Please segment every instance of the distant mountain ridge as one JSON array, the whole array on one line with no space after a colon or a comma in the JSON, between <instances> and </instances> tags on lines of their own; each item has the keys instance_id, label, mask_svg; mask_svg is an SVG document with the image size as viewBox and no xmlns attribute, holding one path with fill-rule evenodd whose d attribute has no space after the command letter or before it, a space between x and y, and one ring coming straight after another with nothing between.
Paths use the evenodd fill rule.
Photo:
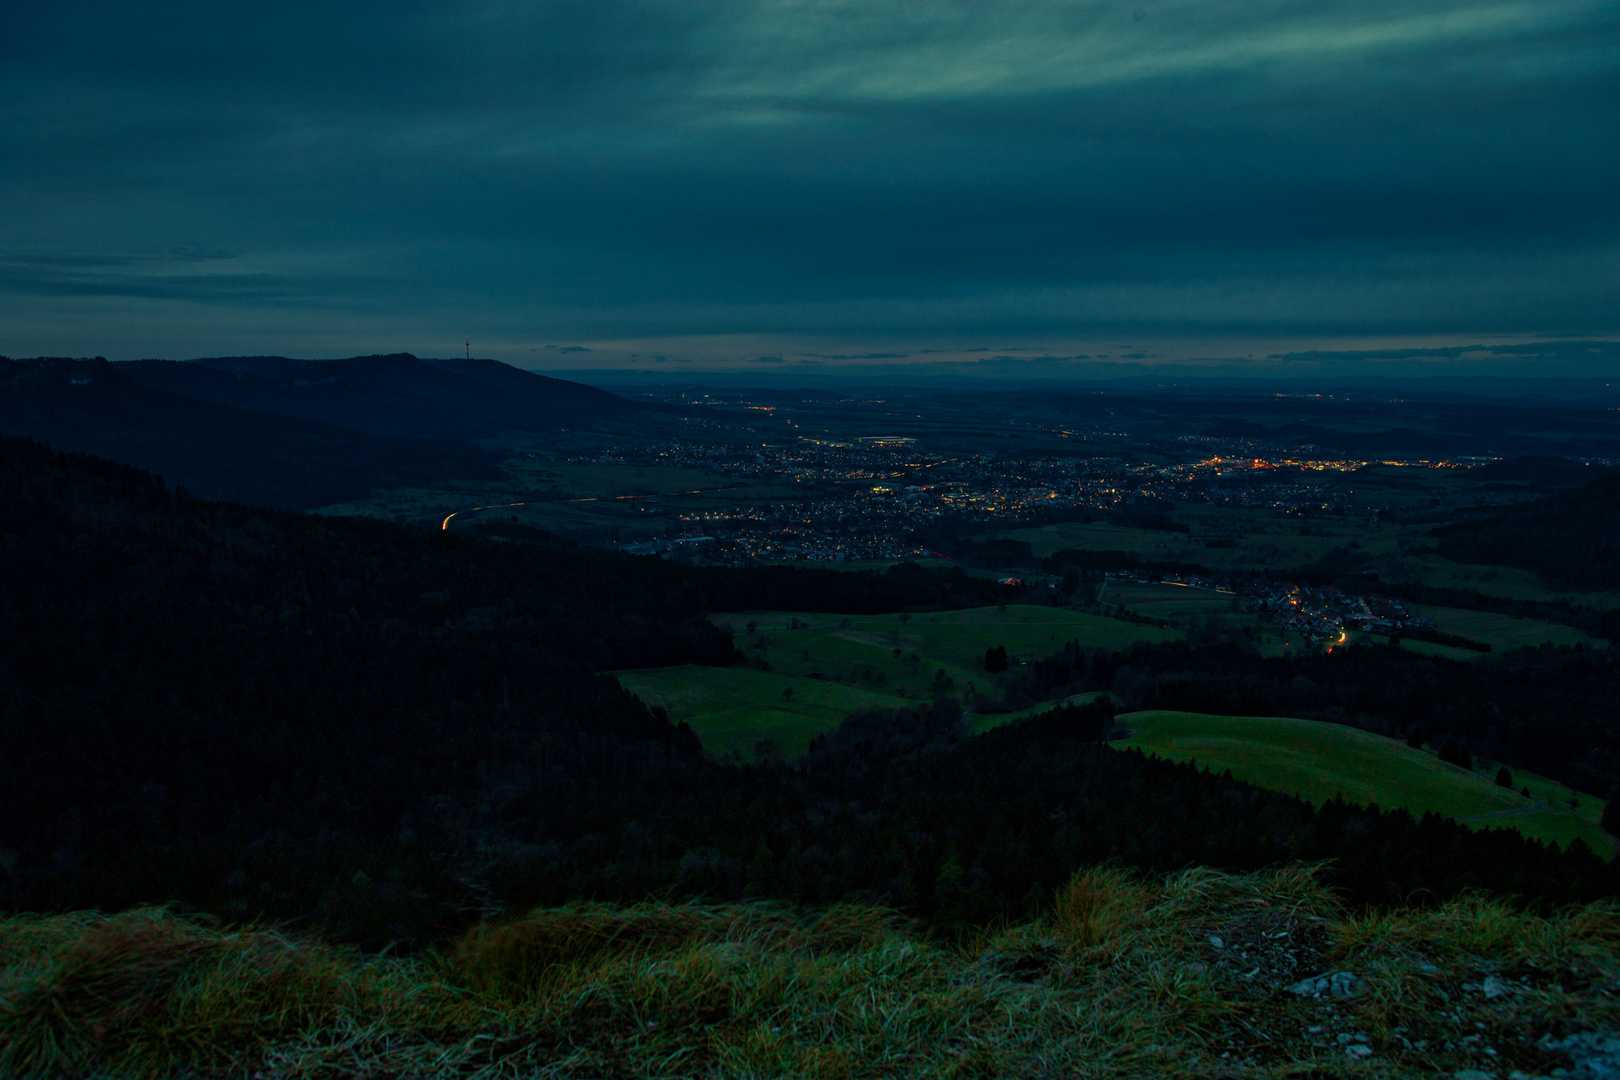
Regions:
<instances>
[{"instance_id":1,"label":"distant mountain ridge","mask_svg":"<svg viewBox=\"0 0 1620 1080\"><path fill-rule=\"evenodd\" d=\"M534 373L489 359L433 359L398 353L327 360L303 360L279 356L217 357L185 361L144 360L120 363L115 366L146 387L222 405L329 423L378 435L463 440L485 438L511 431L531 432L628 417L642 410L638 405L601 389Z\"/></svg>"},{"instance_id":2,"label":"distant mountain ridge","mask_svg":"<svg viewBox=\"0 0 1620 1080\"><path fill-rule=\"evenodd\" d=\"M203 497L290 509L307 509L367 496L376 486L421 484L443 479L482 476L494 468L500 456L458 441L377 435L321 421L204 400L149 385L131 377L130 365L62 358L0 359L0 433L31 438L60 449L92 453L155 472Z\"/></svg>"},{"instance_id":3,"label":"distant mountain ridge","mask_svg":"<svg viewBox=\"0 0 1620 1080\"><path fill-rule=\"evenodd\" d=\"M31 438L61 449L92 453L156 472L204 497L288 509L311 509L368 496L377 488L426 485L452 479L488 479L501 455L467 444L506 433L531 433L663 411L590 387L483 359L424 359L401 353L328 360L303 360L279 356L219 357L189 361L44 358L17 360L0 357L0 433Z\"/></svg>"}]
</instances>

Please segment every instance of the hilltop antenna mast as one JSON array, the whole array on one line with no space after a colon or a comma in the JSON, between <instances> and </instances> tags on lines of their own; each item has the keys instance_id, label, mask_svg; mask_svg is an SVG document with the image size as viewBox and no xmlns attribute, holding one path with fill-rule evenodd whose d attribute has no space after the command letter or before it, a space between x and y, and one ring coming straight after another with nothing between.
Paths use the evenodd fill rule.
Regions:
<instances>
[{"instance_id":1,"label":"hilltop antenna mast","mask_svg":"<svg viewBox=\"0 0 1620 1080\"><path fill-rule=\"evenodd\" d=\"M470 337L466 339L466 359L470 360Z\"/></svg>"}]
</instances>

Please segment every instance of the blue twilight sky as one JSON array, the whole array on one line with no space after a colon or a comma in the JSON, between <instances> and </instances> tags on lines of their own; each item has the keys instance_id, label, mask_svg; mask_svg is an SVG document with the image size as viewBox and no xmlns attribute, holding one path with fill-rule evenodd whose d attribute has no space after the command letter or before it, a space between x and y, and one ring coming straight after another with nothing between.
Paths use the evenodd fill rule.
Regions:
<instances>
[{"instance_id":1,"label":"blue twilight sky","mask_svg":"<svg viewBox=\"0 0 1620 1080\"><path fill-rule=\"evenodd\" d=\"M854 364L1032 354L1157 360L1235 357L1620 335L1620 7L1611 0L1125 0L530 2L54 2L0 5L0 353L184 357L238 352L328 356L367 351L474 352L532 366Z\"/></svg>"}]
</instances>

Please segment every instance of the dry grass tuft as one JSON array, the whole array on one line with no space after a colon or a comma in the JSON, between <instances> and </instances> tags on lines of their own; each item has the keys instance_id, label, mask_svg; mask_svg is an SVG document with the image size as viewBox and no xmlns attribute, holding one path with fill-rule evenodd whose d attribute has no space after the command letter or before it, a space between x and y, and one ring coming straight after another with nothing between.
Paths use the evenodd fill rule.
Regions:
<instances>
[{"instance_id":1,"label":"dry grass tuft","mask_svg":"<svg viewBox=\"0 0 1620 1080\"><path fill-rule=\"evenodd\" d=\"M857 904L837 904L826 911L809 929L807 941L812 950L831 953L856 951L870 948L907 930L907 923L898 913L886 908Z\"/></svg>"},{"instance_id":2,"label":"dry grass tuft","mask_svg":"<svg viewBox=\"0 0 1620 1080\"><path fill-rule=\"evenodd\" d=\"M222 930L157 911L0 919L0 1076L171 1076L263 1074L267 1077L817 1077L1159 1076L1410 1075L1415 1069L1513 1066L1544 1075L1557 1065L1525 1035L1574 1018L1603 1028L1619 1022L1605 992L1616 974L1617 907L1601 904L1543 919L1473 899L1431 910L1348 915L1305 866L1249 876L1198 869L1154 879L1105 866L1077 874L1041 919L950 946L921 936L891 910L844 904L814 916L768 905L577 904L475 929L439 956L370 957L263 928ZM1306 999L1287 990L1300 976L1351 970L1363 988L1347 1000ZM1488 974L1511 988L1488 997L1481 989Z\"/></svg>"},{"instance_id":3,"label":"dry grass tuft","mask_svg":"<svg viewBox=\"0 0 1620 1080\"><path fill-rule=\"evenodd\" d=\"M562 967L598 962L611 955L631 953L646 957L698 942L726 940L735 920L721 911L689 905L646 904L624 909L600 904L583 904L560 909L535 911L519 919L477 927L464 936L449 955L450 970L458 982L481 993L502 995L531 993Z\"/></svg>"}]
</instances>

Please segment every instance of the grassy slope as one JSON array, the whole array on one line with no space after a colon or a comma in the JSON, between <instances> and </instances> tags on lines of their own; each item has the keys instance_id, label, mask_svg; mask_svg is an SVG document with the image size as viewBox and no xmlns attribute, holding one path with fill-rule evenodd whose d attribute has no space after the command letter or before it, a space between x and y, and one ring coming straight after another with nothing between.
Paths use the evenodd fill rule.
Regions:
<instances>
[{"instance_id":1,"label":"grassy slope","mask_svg":"<svg viewBox=\"0 0 1620 1080\"><path fill-rule=\"evenodd\" d=\"M1212 623L1227 631L1247 631L1263 655L1279 655L1306 645L1298 636L1287 633L1262 616L1238 613L1233 609L1240 603L1234 594L1172 583L1152 582L1145 583L1116 578L1105 581L1097 593L1098 602L1109 607L1120 607L1139 615L1183 625L1201 626Z\"/></svg>"},{"instance_id":2,"label":"grassy slope","mask_svg":"<svg viewBox=\"0 0 1620 1080\"><path fill-rule=\"evenodd\" d=\"M795 674L823 673L835 681L861 685L867 668L886 677L885 685L913 696L930 696L932 680L942 668L960 689L971 683L984 686L983 656L988 648L1005 645L1013 662L1048 655L1076 638L1084 645L1118 648L1136 641L1163 641L1180 637L1179 633L1060 608L1034 605L1009 605L1004 609L989 607L909 615L848 616L786 612L747 612L715 616L713 621L733 626L740 634L751 621L772 642L767 654L773 668ZM797 631L787 629L796 617L802 625ZM908 659L914 652L920 658L914 666ZM895 648L902 650L899 660L892 655Z\"/></svg>"},{"instance_id":3,"label":"grassy slope","mask_svg":"<svg viewBox=\"0 0 1620 1080\"><path fill-rule=\"evenodd\" d=\"M1534 838L1565 844L1578 837L1605 856L1614 854L1617 842L1596 826L1603 803L1531 774L1515 775L1515 786L1529 785L1531 798L1495 785L1491 776L1440 762L1432 753L1407 747L1401 742L1345 726L1292 718L1215 716L1184 712L1153 711L1122 715L1132 734L1113 745L1138 748L1173 760L1196 761L1218 772L1230 768L1236 778L1269 788L1291 792L1318 804L1340 795L1354 803L1376 802L1384 809L1402 807L1418 815L1430 810L1481 827L1513 828ZM1569 808L1572 797L1580 800L1579 809Z\"/></svg>"},{"instance_id":4,"label":"grassy slope","mask_svg":"<svg viewBox=\"0 0 1620 1080\"><path fill-rule=\"evenodd\" d=\"M1163 641L1179 633L1046 606L1010 605L1006 608L982 608L913 615L903 621L898 615L854 616L768 611L717 615L713 621L733 626L743 647L745 627L753 622L769 647L749 654L764 657L773 669L688 667L618 674L621 684L650 703L666 706L674 719L691 723L708 749L720 752L751 749L757 740L770 737L789 755L802 753L811 737L834 727L847 713L866 706L894 707L933 699L936 674L943 670L956 694L974 687L989 689L991 679L982 668L986 649L1005 644L1013 661L1049 654L1075 638L1088 645L1119 647L1138 640ZM1011 718L1010 714L978 724L981 728Z\"/></svg>"},{"instance_id":5,"label":"grassy slope","mask_svg":"<svg viewBox=\"0 0 1620 1080\"><path fill-rule=\"evenodd\" d=\"M1168 583L1141 583L1119 579L1106 580L1099 593L1099 602L1122 606L1144 616L1166 619L1194 618L1206 615L1230 615L1237 599L1233 594Z\"/></svg>"},{"instance_id":6,"label":"grassy slope","mask_svg":"<svg viewBox=\"0 0 1620 1080\"><path fill-rule=\"evenodd\" d=\"M1426 655L1468 663L1477 660L1482 654L1476 651L1456 646L1449 646L1408 637L1403 638L1397 637L1400 648ZM1391 639L1386 635L1352 631L1348 635L1348 642L1367 641L1380 645L1387 645Z\"/></svg>"},{"instance_id":7,"label":"grassy slope","mask_svg":"<svg viewBox=\"0 0 1620 1080\"><path fill-rule=\"evenodd\" d=\"M866 707L899 707L907 702L897 696L840 684L741 667L714 668L689 665L677 668L617 674L620 684L650 704L665 706L675 720L685 720L694 726L707 750L723 754L736 750L748 756L758 740L771 739L788 757L803 754L812 735L834 728L845 715Z\"/></svg>"},{"instance_id":8,"label":"grassy slope","mask_svg":"<svg viewBox=\"0 0 1620 1080\"><path fill-rule=\"evenodd\" d=\"M0 919L0 1074L26 1076L409 1076L431 1080L501 1076L912 1078L1014 1076L1141 1077L1448 1076L1465 1069L1545 1075L1569 1061L1537 1045L1545 1030L1614 1029L1620 1005L1606 990L1620 972L1615 907L1605 904L1545 919L1470 900L1426 910L1349 914L1303 869L1233 876L1199 868L1152 880L1104 869L1079 874L1038 920L944 943L918 937L889 912L854 905L803 914L772 906L583 905L480 926L435 954L364 956L267 929L227 930L147 909L109 917L90 913ZM1331 970L1354 973L1363 989L1348 1000L1302 996L1286 989L1301 979ZM1489 975L1507 991L1487 999L1479 990Z\"/></svg>"},{"instance_id":9,"label":"grassy slope","mask_svg":"<svg viewBox=\"0 0 1620 1080\"><path fill-rule=\"evenodd\" d=\"M1560 624L1487 612L1437 606L1413 604L1409 607L1414 615L1434 619L1437 630L1492 645L1496 651L1540 645L1546 643L1557 645L1584 644L1588 647L1606 647L1606 641L1590 638L1580 630Z\"/></svg>"},{"instance_id":10,"label":"grassy slope","mask_svg":"<svg viewBox=\"0 0 1620 1080\"><path fill-rule=\"evenodd\" d=\"M1371 568L1385 581L1421 582L1433 586L1477 591L1490 596L1527 600L1565 600L1599 610L1620 609L1620 591L1574 591L1555 588L1539 580L1534 573L1516 568L1456 563L1433 554L1423 553L1403 556L1394 555L1378 560Z\"/></svg>"}]
</instances>

